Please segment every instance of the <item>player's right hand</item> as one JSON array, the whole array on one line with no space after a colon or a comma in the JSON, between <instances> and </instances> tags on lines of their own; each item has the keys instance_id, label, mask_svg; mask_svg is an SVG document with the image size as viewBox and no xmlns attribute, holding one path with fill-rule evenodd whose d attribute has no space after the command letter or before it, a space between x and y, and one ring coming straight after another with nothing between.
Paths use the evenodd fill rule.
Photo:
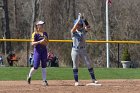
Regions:
<instances>
[{"instance_id":1,"label":"player's right hand","mask_svg":"<svg viewBox=\"0 0 140 93\"><path fill-rule=\"evenodd\" d=\"M81 14L80 12L78 15L78 20L80 20L82 15Z\"/></svg>"},{"instance_id":2,"label":"player's right hand","mask_svg":"<svg viewBox=\"0 0 140 93\"><path fill-rule=\"evenodd\" d=\"M44 42L44 39L43 39L37 42L41 43Z\"/></svg>"},{"instance_id":3,"label":"player's right hand","mask_svg":"<svg viewBox=\"0 0 140 93\"><path fill-rule=\"evenodd\" d=\"M45 38L41 40L40 39L39 44L46 45L48 44L48 40L46 40Z\"/></svg>"}]
</instances>

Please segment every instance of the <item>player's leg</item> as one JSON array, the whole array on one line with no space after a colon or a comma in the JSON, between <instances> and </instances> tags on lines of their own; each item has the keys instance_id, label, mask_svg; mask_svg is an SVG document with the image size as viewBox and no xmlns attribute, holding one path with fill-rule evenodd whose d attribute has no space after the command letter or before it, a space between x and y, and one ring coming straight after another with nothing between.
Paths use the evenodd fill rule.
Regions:
<instances>
[{"instance_id":1,"label":"player's leg","mask_svg":"<svg viewBox=\"0 0 140 93\"><path fill-rule=\"evenodd\" d=\"M81 50L79 54L81 58L87 66L88 68L88 70L90 74L91 78L93 82L96 82L96 80L93 68L91 66L91 60L90 60L86 51L87 50L82 50L82 52Z\"/></svg>"},{"instance_id":2,"label":"player's leg","mask_svg":"<svg viewBox=\"0 0 140 93\"><path fill-rule=\"evenodd\" d=\"M9 60L9 66L11 66L11 60Z\"/></svg>"},{"instance_id":3,"label":"player's leg","mask_svg":"<svg viewBox=\"0 0 140 93\"><path fill-rule=\"evenodd\" d=\"M31 79L32 75L38 68L40 64L40 56L39 55L35 50L34 55L34 62L33 66L30 70L29 75L28 73L27 80L27 81L29 85L31 83Z\"/></svg>"},{"instance_id":4,"label":"player's leg","mask_svg":"<svg viewBox=\"0 0 140 93\"><path fill-rule=\"evenodd\" d=\"M13 61L11 59L11 66L13 66Z\"/></svg>"},{"instance_id":5,"label":"player's leg","mask_svg":"<svg viewBox=\"0 0 140 93\"><path fill-rule=\"evenodd\" d=\"M43 59L41 59L42 72L42 78L45 82L46 78L46 71L47 61L47 57Z\"/></svg>"},{"instance_id":6,"label":"player's leg","mask_svg":"<svg viewBox=\"0 0 140 93\"><path fill-rule=\"evenodd\" d=\"M46 77L46 73L47 61L47 51L42 51L41 58L41 63L42 69L42 73L43 85L48 85Z\"/></svg>"},{"instance_id":7,"label":"player's leg","mask_svg":"<svg viewBox=\"0 0 140 93\"><path fill-rule=\"evenodd\" d=\"M71 53L71 55L73 63L73 73L75 82L75 86L78 86L78 52L76 50L72 50Z\"/></svg>"},{"instance_id":8,"label":"player's leg","mask_svg":"<svg viewBox=\"0 0 140 93\"><path fill-rule=\"evenodd\" d=\"M7 61L10 67L10 61L9 57L7 57Z\"/></svg>"},{"instance_id":9,"label":"player's leg","mask_svg":"<svg viewBox=\"0 0 140 93\"><path fill-rule=\"evenodd\" d=\"M28 75L27 76L27 81L29 85L31 83L31 79L32 75L35 71L34 67L33 66L30 70Z\"/></svg>"}]
</instances>

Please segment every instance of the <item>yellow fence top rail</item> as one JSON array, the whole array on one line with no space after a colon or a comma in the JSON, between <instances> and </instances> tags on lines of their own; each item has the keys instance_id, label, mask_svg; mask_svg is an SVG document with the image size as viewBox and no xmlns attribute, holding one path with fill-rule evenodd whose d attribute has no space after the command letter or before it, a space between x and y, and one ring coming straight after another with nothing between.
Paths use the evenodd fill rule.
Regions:
<instances>
[{"instance_id":1,"label":"yellow fence top rail","mask_svg":"<svg viewBox=\"0 0 140 93\"><path fill-rule=\"evenodd\" d=\"M140 41L112 41L98 40L86 40L87 43L120 43L133 44L140 44ZM30 42L33 40L29 39L0 39L0 42ZM68 43L73 41L71 40L49 40L49 42L59 42Z\"/></svg>"}]
</instances>

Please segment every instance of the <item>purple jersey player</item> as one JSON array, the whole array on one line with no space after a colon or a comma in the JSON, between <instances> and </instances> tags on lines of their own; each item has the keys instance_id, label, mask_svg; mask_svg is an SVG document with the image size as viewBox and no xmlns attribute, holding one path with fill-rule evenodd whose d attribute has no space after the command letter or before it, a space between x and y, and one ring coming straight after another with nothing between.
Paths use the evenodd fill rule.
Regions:
<instances>
[{"instance_id":1,"label":"purple jersey player","mask_svg":"<svg viewBox=\"0 0 140 93\"><path fill-rule=\"evenodd\" d=\"M30 70L29 75L27 77L27 81L29 85L31 83L31 79L33 72L35 72L38 68L40 66L40 62L41 62L42 72L43 85L47 86L48 84L46 78L46 71L47 55L47 47L48 37L47 33L43 31L43 27L44 23L43 21L37 21L35 25L35 30L32 35L32 46L34 46L34 62L33 66Z\"/></svg>"}]
</instances>

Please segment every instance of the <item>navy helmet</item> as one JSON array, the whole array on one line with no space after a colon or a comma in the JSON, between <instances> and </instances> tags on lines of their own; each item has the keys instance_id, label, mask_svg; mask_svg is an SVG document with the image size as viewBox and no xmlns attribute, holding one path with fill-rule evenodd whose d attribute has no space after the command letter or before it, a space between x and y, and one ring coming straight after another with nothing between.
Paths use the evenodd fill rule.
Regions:
<instances>
[{"instance_id":1,"label":"navy helmet","mask_svg":"<svg viewBox=\"0 0 140 93\"><path fill-rule=\"evenodd\" d=\"M84 21L82 20L80 20L78 24L83 25ZM78 19L77 19L75 20L74 21L74 25L77 23Z\"/></svg>"}]
</instances>

